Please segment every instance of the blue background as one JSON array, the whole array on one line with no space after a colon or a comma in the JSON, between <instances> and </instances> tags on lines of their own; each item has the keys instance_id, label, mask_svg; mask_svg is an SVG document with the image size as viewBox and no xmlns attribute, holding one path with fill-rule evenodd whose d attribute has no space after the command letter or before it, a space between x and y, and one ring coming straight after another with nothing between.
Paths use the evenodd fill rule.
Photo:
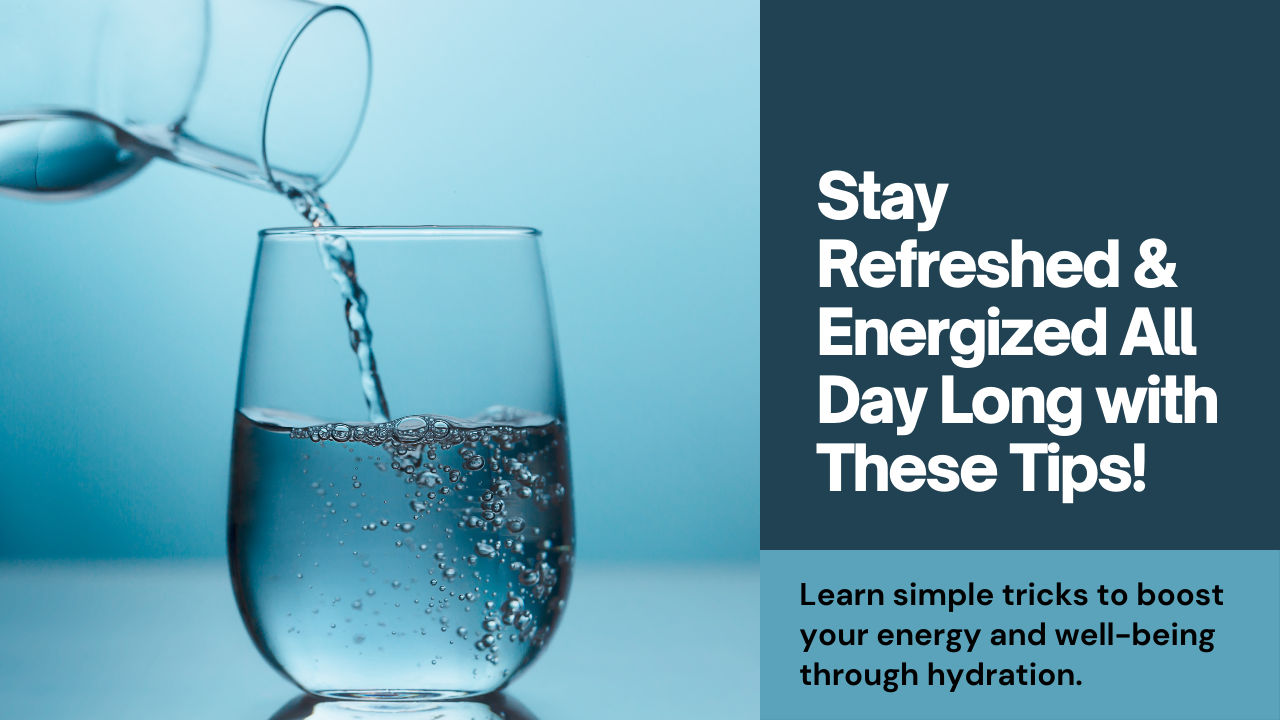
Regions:
<instances>
[{"instance_id":1,"label":"blue background","mask_svg":"<svg viewBox=\"0 0 1280 720\"><path fill-rule=\"evenodd\" d=\"M352 2L368 27L374 54L373 91L364 127L349 159L324 194L346 224L518 224L541 228L558 324L572 439L582 560L754 560L758 548L759 14L756 2L492 3ZM239 352L258 229L299 224L286 202L267 193L157 161L127 183L96 198L64 204L36 204L0 197L0 277L7 295L0 321L0 558L203 556L223 555L229 443Z\"/></svg>"},{"instance_id":2,"label":"blue background","mask_svg":"<svg viewBox=\"0 0 1280 720\"><path fill-rule=\"evenodd\" d=\"M761 717L769 719L876 718L1276 718L1280 711L1276 680L1280 672L1280 614L1280 551L1039 551L1021 550L977 551L763 551L761 555L761 614L771 619L761 631ZM937 668L1013 668L1035 662L1037 670L1071 668L1081 686L969 686L963 679L957 689L928 685L929 662ZM1204 653L1194 646L1133 646L1130 639L1116 637L1112 646L1058 646L1054 629L1097 629L1103 621L1114 623L1114 633L1130 633L1134 622L1150 632L1172 628L1215 629L1212 652ZM880 687L837 685L803 686L799 668L816 662L827 669L898 669L904 661L919 674L919 684L888 693ZM972 652L951 653L935 646L882 646L874 639L881 628L980 628L983 634ZM955 608L892 605L896 588L966 588L970 581L995 593L992 605ZM1150 588L1223 588L1223 606L1138 606L1138 581ZM1087 606L1005 606L1002 588L1056 588L1055 583L1088 590ZM806 582L806 597L813 602L821 588L881 588L885 606L800 606L800 582ZM816 637L807 654L799 630L868 628L862 647L822 646ZM1046 623L1045 646L992 647L989 642L993 629L1035 628ZM1126 605L1103 607L1098 602L1098 585L1127 590Z\"/></svg>"}]
</instances>

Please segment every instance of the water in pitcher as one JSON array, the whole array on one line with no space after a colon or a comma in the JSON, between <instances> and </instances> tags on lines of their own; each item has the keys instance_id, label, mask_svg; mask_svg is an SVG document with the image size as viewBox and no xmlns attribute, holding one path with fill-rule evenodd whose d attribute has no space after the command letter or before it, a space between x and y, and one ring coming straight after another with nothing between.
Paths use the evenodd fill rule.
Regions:
<instances>
[{"instance_id":1,"label":"water in pitcher","mask_svg":"<svg viewBox=\"0 0 1280 720\"><path fill-rule=\"evenodd\" d=\"M140 140L116 126L91 114L66 111L50 111L22 115L0 116L0 193L27 199L73 199L101 192L129 178L149 162L153 155Z\"/></svg>"},{"instance_id":2,"label":"water in pitcher","mask_svg":"<svg viewBox=\"0 0 1280 720\"><path fill-rule=\"evenodd\" d=\"M566 442L561 421L543 415L496 407L471 421L417 414L389 423L316 424L276 411L245 407L236 416L230 534L231 561L243 612L260 648L291 673L302 686L341 698L446 697L485 691L505 682L540 649L557 623L566 596L573 556L573 531Z\"/></svg>"}]
</instances>

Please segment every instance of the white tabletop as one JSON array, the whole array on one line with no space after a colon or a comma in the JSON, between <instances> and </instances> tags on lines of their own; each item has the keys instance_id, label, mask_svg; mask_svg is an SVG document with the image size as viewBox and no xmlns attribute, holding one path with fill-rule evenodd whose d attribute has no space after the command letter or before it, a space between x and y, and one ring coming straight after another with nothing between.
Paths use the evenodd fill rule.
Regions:
<instances>
[{"instance_id":1,"label":"white tabletop","mask_svg":"<svg viewBox=\"0 0 1280 720\"><path fill-rule=\"evenodd\" d=\"M98 719L267 720L301 692L263 662L240 623L224 561L117 561L73 563L0 562L0 716L43 720ZM507 691L540 720L572 720L576 718L754 718L759 716L759 576L757 567L688 565L645 566L584 565L576 569L566 618L541 659Z\"/></svg>"}]
</instances>

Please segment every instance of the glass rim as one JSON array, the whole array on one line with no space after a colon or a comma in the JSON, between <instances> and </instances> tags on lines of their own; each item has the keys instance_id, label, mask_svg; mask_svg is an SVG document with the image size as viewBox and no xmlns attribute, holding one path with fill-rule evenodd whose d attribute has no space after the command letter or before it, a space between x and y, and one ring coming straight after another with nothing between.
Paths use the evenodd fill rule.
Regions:
<instances>
[{"instance_id":1,"label":"glass rim","mask_svg":"<svg viewBox=\"0 0 1280 720\"><path fill-rule=\"evenodd\" d=\"M453 239L464 238L537 238L542 234L538 229L524 226L440 225L390 226L338 226L270 228L259 231L259 239L264 240L314 239L316 235L339 234L349 238L368 238L423 239L447 237Z\"/></svg>"}]
</instances>

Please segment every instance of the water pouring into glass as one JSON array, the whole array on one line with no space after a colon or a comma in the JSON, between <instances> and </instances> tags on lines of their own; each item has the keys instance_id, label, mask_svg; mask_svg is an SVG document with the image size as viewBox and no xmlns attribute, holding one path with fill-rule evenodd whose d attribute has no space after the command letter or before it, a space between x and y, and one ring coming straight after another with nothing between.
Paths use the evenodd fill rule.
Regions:
<instances>
[{"instance_id":1,"label":"water pouring into glass","mask_svg":"<svg viewBox=\"0 0 1280 720\"><path fill-rule=\"evenodd\" d=\"M536 230L525 228L460 227L340 228L318 193L343 162L360 128L368 98L371 68L368 35L350 9L294 0L45 0L9 8L0 30L0 63L8 70L0 95L0 193L33 200L67 200L94 195L128 179L156 157L285 195L312 227L261 232L237 395L228 540L233 583L245 625L267 661L308 692L348 700L418 700L478 695L504 686L525 669L549 639L565 607L574 555L573 513L563 391ZM396 402L417 413L392 419L373 352L366 293L355 270L358 246L367 277L388 300L379 309ZM334 281L344 302L345 340L337 334L329 311ZM359 367L359 396L350 380L350 352ZM309 245L319 247L324 272L306 257Z\"/></svg>"}]
</instances>

